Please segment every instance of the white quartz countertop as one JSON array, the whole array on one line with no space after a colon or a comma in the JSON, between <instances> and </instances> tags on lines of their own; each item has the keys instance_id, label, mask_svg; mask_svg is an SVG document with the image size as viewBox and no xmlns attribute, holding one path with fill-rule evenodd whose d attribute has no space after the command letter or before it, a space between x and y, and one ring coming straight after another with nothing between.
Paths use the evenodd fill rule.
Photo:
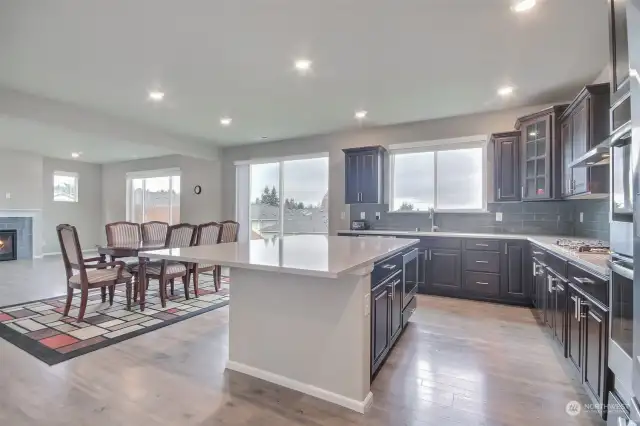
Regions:
<instances>
[{"instance_id":1,"label":"white quartz countertop","mask_svg":"<svg viewBox=\"0 0 640 426\"><path fill-rule=\"evenodd\" d=\"M383 236L399 236L403 238L401 239L415 237L441 237L464 238L473 238L526 240L538 245L547 250L563 257L570 261L575 263L594 273L604 276L609 276L609 269L607 265L608 255L604 254L581 253L564 248L555 244L558 239L569 239L574 238L588 241L588 239L576 237L558 236L549 236L518 234L499 234L477 233L441 232L405 231L381 230L368 230L364 231L350 230L339 230L339 234Z\"/></svg>"},{"instance_id":2,"label":"white quartz countertop","mask_svg":"<svg viewBox=\"0 0 640 426\"><path fill-rule=\"evenodd\" d=\"M363 268L418 243L417 239L358 238L320 235L294 235L266 240L260 239L247 242L230 243L206 246L166 249L144 252L144 256L152 260L169 260L216 265L329 278L334 278Z\"/></svg>"}]
</instances>

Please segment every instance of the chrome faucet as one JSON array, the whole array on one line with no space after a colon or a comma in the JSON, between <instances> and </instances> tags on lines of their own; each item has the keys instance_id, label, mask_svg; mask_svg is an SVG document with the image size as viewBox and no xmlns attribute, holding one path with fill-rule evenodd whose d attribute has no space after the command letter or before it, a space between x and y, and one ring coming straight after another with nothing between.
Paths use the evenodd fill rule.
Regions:
<instances>
[{"instance_id":1,"label":"chrome faucet","mask_svg":"<svg viewBox=\"0 0 640 426\"><path fill-rule=\"evenodd\" d=\"M431 227L431 232L437 232L439 229L439 227L435 225L436 220L435 219L436 213L434 207L430 207L428 210L429 214L429 218L430 218L432 222Z\"/></svg>"}]
</instances>

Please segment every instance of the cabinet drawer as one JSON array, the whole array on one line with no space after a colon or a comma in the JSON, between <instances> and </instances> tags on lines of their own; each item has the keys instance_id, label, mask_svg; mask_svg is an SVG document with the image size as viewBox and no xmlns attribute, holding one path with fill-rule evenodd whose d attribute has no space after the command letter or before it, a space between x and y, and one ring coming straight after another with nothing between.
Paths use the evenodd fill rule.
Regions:
<instances>
[{"instance_id":1,"label":"cabinet drawer","mask_svg":"<svg viewBox=\"0 0 640 426\"><path fill-rule=\"evenodd\" d=\"M568 262L562 258L557 256L551 252L547 252L545 258L545 262L548 268L552 269L556 274L564 278L568 277L567 276L567 266Z\"/></svg>"},{"instance_id":2,"label":"cabinet drawer","mask_svg":"<svg viewBox=\"0 0 640 426\"><path fill-rule=\"evenodd\" d=\"M404 309L402 313L402 321L403 323L402 328L406 327L407 324L409 319L414 312L415 312L417 304L416 297L413 297L411 300Z\"/></svg>"},{"instance_id":3,"label":"cabinet drawer","mask_svg":"<svg viewBox=\"0 0 640 426\"><path fill-rule=\"evenodd\" d=\"M568 265L568 278L569 282L591 296L598 300L606 306L609 306L609 281L588 272L572 263Z\"/></svg>"},{"instance_id":4,"label":"cabinet drawer","mask_svg":"<svg viewBox=\"0 0 640 426\"><path fill-rule=\"evenodd\" d=\"M462 240L458 238L438 237L421 237L420 240L420 246L423 247L430 248L453 249L461 249L462 245Z\"/></svg>"},{"instance_id":5,"label":"cabinet drawer","mask_svg":"<svg viewBox=\"0 0 640 426\"><path fill-rule=\"evenodd\" d=\"M467 251L465 258L465 270L469 271L473 271L495 273L499 273L500 269L500 254L497 252L473 251Z\"/></svg>"},{"instance_id":6,"label":"cabinet drawer","mask_svg":"<svg viewBox=\"0 0 640 426\"><path fill-rule=\"evenodd\" d=\"M500 245L498 240L487 240L474 239L465 241L465 246L467 250L473 250L494 251L500 251Z\"/></svg>"},{"instance_id":7,"label":"cabinet drawer","mask_svg":"<svg viewBox=\"0 0 640 426\"><path fill-rule=\"evenodd\" d=\"M402 254L400 253L388 258L383 260L375 264L373 270L371 274L371 280L372 288L380 283L393 274L398 272L402 270Z\"/></svg>"},{"instance_id":8,"label":"cabinet drawer","mask_svg":"<svg viewBox=\"0 0 640 426\"><path fill-rule=\"evenodd\" d=\"M540 261L541 262L546 264L546 251L538 246L534 245L531 245L531 251L532 257Z\"/></svg>"},{"instance_id":9,"label":"cabinet drawer","mask_svg":"<svg viewBox=\"0 0 640 426\"><path fill-rule=\"evenodd\" d=\"M499 296L500 277L496 274L475 272L466 271L465 274L465 281L464 285L466 290L475 293L486 295Z\"/></svg>"}]
</instances>

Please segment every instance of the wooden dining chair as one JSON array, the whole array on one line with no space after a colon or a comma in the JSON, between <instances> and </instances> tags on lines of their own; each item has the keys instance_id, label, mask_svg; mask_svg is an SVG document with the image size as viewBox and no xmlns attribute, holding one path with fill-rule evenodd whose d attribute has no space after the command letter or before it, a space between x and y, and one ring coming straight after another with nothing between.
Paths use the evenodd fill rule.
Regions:
<instances>
[{"instance_id":1,"label":"wooden dining chair","mask_svg":"<svg viewBox=\"0 0 640 426\"><path fill-rule=\"evenodd\" d=\"M162 241L166 241L169 224L165 222L155 221L149 221L151 222L146 222L141 225L142 235L142 242Z\"/></svg>"},{"instance_id":2,"label":"wooden dining chair","mask_svg":"<svg viewBox=\"0 0 640 426\"><path fill-rule=\"evenodd\" d=\"M56 227L58 237L61 249L67 277L67 297L63 315L68 316L73 298L74 289L79 289L81 293L81 301L77 321L82 321L84 317L88 300L88 290L96 288L109 288L109 302L112 306L115 290L115 286L122 283L126 283L126 291L127 309L131 309L132 276L126 269L125 263L121 261L114 261L102 264L100 257L84 259L81 248L76 228L67 224L63 224ZM91 265L87 262L99 262ZM74 270L79 272L74 274Z\"/></svg>"},{"instance_id":3,"label":"wooden dining chair","mask_svg":"<svg viewBox=\"0 0 640 426\"><path fill-rule=\"evenodd\" d=\"M198 226L196 234L195 246L213 245L218 244L222 229L222 225L216 222L210 222ZM199 295L198 291L199 281L199 273L213 271L214 285L216 291L219 291L219 283L215 272L216 270L216 266L212 264L193 264L191 272L193 275L194 289L194 293L197 298Z\"/></svg>"},{"instance_id":4,"label":"wooden dining chair","mask_svg":"<svg viewBox=\"0 0 640 426\"><path fill-rule=\"evenodd\" d=\"M138 244L141 240L141 231L140 224L132 222L122 221L107 224L105 227L107 245L112 246L116 246L120 245L124 247L130 244ZM134 260L126 261L127 266L132 266L137 263L137 259ZM111 256L111 260L113 261L117 259L115 256Z\"/></svg>"},{"instance_id":5,"label":"wooden dining chair","mask_svg":"<svg viewBox=\"0 0 640 426\"><path fill-rule=\"evenodd\" d=\"M226 243L237 242L239 229L239 223L235 221L230 220L219 222L222 226L222 230L220 234L220 238L219 243ZM218 285L221 285L221 266L216 264L214 273L215 277L214 282L218 283Z\"/></svg>"},{"instance_id":6,"label":"wooden dining chair","mask_svg":"<svg viewBox=\"0 0 640 426\"><path fill-rule=\"evenodd\" d=\"M167 296L166 287L167 283L171 282L171 294L174 294L174 282L175 278L181 278L184 286L185 298L189 300L189 293L188 289L190 278L190 266L185 262L180 262L163 260L158 262L151 262L146 265L146 279L157 279L159 283L159 290L162 307L166 307L166 300ZM192 246L195 240L196 230L197 226L184 223L175 225L168 227L165 243L165 247L177 248ZM134 273L139 275L139 266L134 268Z\"/></svg>"}]
</instances>

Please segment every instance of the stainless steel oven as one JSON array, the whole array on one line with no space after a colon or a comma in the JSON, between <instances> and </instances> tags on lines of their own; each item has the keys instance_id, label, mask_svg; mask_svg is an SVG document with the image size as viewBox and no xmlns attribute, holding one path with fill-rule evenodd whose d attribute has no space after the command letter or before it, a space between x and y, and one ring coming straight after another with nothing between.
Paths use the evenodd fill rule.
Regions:
<instances>
[{"instance_id":1,"label":"stainless steel oven","mask_svg":"<svg viewBox=\"0 0 640 426\"><path fill-rule=\"evenodd\" d=\"M614 386L616 390L628 404L631 399L632 384L631 380L633 368L633 302L633 270L633 259L613 253L608 264L610 271L610 333L608 366L613 373L615 381Z\"/></svg>"},{"instance_id":2,"label":"stainless steel oven","mask_svg":"<svg viewBox=\"0 0 640 426\"><path fill-rule=\"evenodd\" d=\"M404 290L403 307L409 303L417 291L418 285L418 249L416 248L403 255L403 272Z\"/></svg>"}]
</instances>

